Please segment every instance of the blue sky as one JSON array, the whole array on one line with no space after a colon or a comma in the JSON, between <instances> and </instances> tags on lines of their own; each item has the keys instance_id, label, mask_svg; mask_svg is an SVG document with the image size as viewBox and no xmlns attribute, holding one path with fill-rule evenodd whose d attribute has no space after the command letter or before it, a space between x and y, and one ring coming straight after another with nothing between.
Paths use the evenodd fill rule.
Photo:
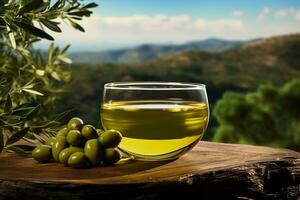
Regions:
<instances>
[{"instance_id":1,"label":"blue sky","mask_svg":"<svg viewBox=\"0 0 300 200\"><path fill-rule=\"evenodd\" d=\"M292 6L300 8L300 0L229 0L207 0L209 1L201 0L103 0L101 1L85 1L88 2L97 2L100 6L95 10L97 14L100 14L106 16L126 16L139 13L149 15L159 14L163 13L169 15L182 15L187 14L193 17L199 17L218 18L223 17L230 14L233 10L241 10L248 13L249 17L254 16L260 12L263 7L271 7L275 9L280 9L290 7Z\"/></svg>"},{"instance_id":2,"label":"blue sky","mask_svg":"<svg viewBox=\"0 0 300 200\"><path fill-rule=\"evenodd\" d=\"M62 46L71 43L73 47L71 50L99 50L112 49L129 46L133 46L145 43L182 43L194 40L200 40L213 37L221 38L231 40L242 40L293 33L300 33L300 0L238 0L229 1L221 0L211 0L207 1L201 0L109 0L95 1L85 0L84 3L95 2L100 6L94 9L94 16L81 22L87 33L79 33L63 24L63 33L54 35L57 37L56 43ZM41 42L40 46L44 46L46 44Z\"/></svg>"}]
</instances>

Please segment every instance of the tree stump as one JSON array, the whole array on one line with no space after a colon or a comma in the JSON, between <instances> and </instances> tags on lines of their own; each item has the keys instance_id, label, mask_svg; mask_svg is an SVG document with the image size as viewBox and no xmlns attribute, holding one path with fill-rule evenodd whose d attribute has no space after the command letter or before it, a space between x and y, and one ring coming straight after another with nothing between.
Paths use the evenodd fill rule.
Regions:
<instances>
[{"instance_id":1,"label":"tree stump","mask_svg":"<svg viewBox=\"0 0 300 200\"><path fill-rule=\"evenodd\" d=\"M28 157L24 157L11 153L0 153L0 199L7 199L11 200L20 199L24 200L45 199L70 199L74 200L81 199L154 199L254 199L297 199L300 195L299 189L300 179L300 153L285 149L278 149L248 145L215 143L202 141L191 151L175 161L153 162L135 161L111 166L88 169L72 169L56 163L41 164Z\"/></svg>"}]
</instances>

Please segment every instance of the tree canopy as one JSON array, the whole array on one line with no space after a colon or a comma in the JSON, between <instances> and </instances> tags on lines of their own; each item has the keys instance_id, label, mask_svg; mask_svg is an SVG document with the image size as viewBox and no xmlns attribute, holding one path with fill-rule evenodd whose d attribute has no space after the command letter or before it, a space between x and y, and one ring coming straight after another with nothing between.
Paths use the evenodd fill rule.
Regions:
<instances>
[{"instance_id":1,"label":"tree canopy","mask_svg":"<svg viewBox=\"0 0 300 200\"><path fill-rule=\"evenodd\" d=\"M294 79L287 83L281 87L276 87L272 85L261 85L256 91L247 93L228 92L224 93L222 99L217 102L213 113L220 125L216 131L214 136L214 140L219 142L240 143L246 143L272 146L277 147L285 147L297 150L300 150L300 83L300 79Z\"/></svg>"}]
</instances>

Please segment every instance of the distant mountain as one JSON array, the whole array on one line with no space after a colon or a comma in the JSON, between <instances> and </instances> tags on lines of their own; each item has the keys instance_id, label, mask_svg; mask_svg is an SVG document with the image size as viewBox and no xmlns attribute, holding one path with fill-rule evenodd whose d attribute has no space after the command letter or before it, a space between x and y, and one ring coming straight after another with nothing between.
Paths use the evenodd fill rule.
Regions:
<instances>
[{"instance_id":1,"label":"distant mountain","mask_svg":"<svg viewBox=\"0 0 300 200\"><path fill-rule=\"evenodd\" d=\"M171 44L166 45L150 44L146 44L138 46L134 48L128 48L117 50L104 51L96 52L76 52L69 54L72 60L77 63L97 63L101 62L103 63L107 62L112 63L127 63L145 61L151 60L163 57L168 55L190 51L201 51L213 53L219 53L242 45L248 42L244 41L234 41L224 40L212 38L213 39L209 39L200 41L195 41L177 45Z\"/></svg>"},{"instance_id":2,"label":"distant mountain","mask_svg":"<svg viewBox=\"0 0 300 200\"><path fill-rule=\"evenodd\" d=\"M148 69L150 65L152 70L148 75L152 76L161 71L161 67L154 71L155 67L160 66L170 69L180 77L191 77L184 81L196 81L201 80L205 82L210 82L216 85L228 84L245 89L254 88L261 83L269 83L280 84L291 79L293 77L300 77L300 34L292 34L290 35L278 36L254 41L244 44L237 48L233 48L222 53L216 54L198 51L193 51L167 56L163 58L147 62L143 65L139 64L139 68L143 67ZM167 76L171 76L170 72Z\"/></svg>"}]
</instances>

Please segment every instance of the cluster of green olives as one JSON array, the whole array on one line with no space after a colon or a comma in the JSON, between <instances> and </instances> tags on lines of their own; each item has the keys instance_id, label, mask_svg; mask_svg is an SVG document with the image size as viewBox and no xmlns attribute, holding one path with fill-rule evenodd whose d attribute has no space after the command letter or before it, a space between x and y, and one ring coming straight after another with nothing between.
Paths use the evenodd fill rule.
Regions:
<instances>
[{"instance_id":1,"label":"cluster of green olives","mask_svg":"<svg viewBox=\"0 0 300 200\"><path fill-rule=\"evenodd\" d=\"M97 129L91 125L84 125L83 121L79 118L76 117L71 119L68 123L66 127L58 131L56 137L52 137L48 138L45 144L36 147L32 152L32 157L36 160L40 162L49 162L52 160L62 163L67 166L75 168L87 168L91 166L98 166L101 164L111 165L119 161L121 156L119 152L115 149L121 141L122 137L120 132L116 130L105 130Z\"/></svg>"}]
</instances>

